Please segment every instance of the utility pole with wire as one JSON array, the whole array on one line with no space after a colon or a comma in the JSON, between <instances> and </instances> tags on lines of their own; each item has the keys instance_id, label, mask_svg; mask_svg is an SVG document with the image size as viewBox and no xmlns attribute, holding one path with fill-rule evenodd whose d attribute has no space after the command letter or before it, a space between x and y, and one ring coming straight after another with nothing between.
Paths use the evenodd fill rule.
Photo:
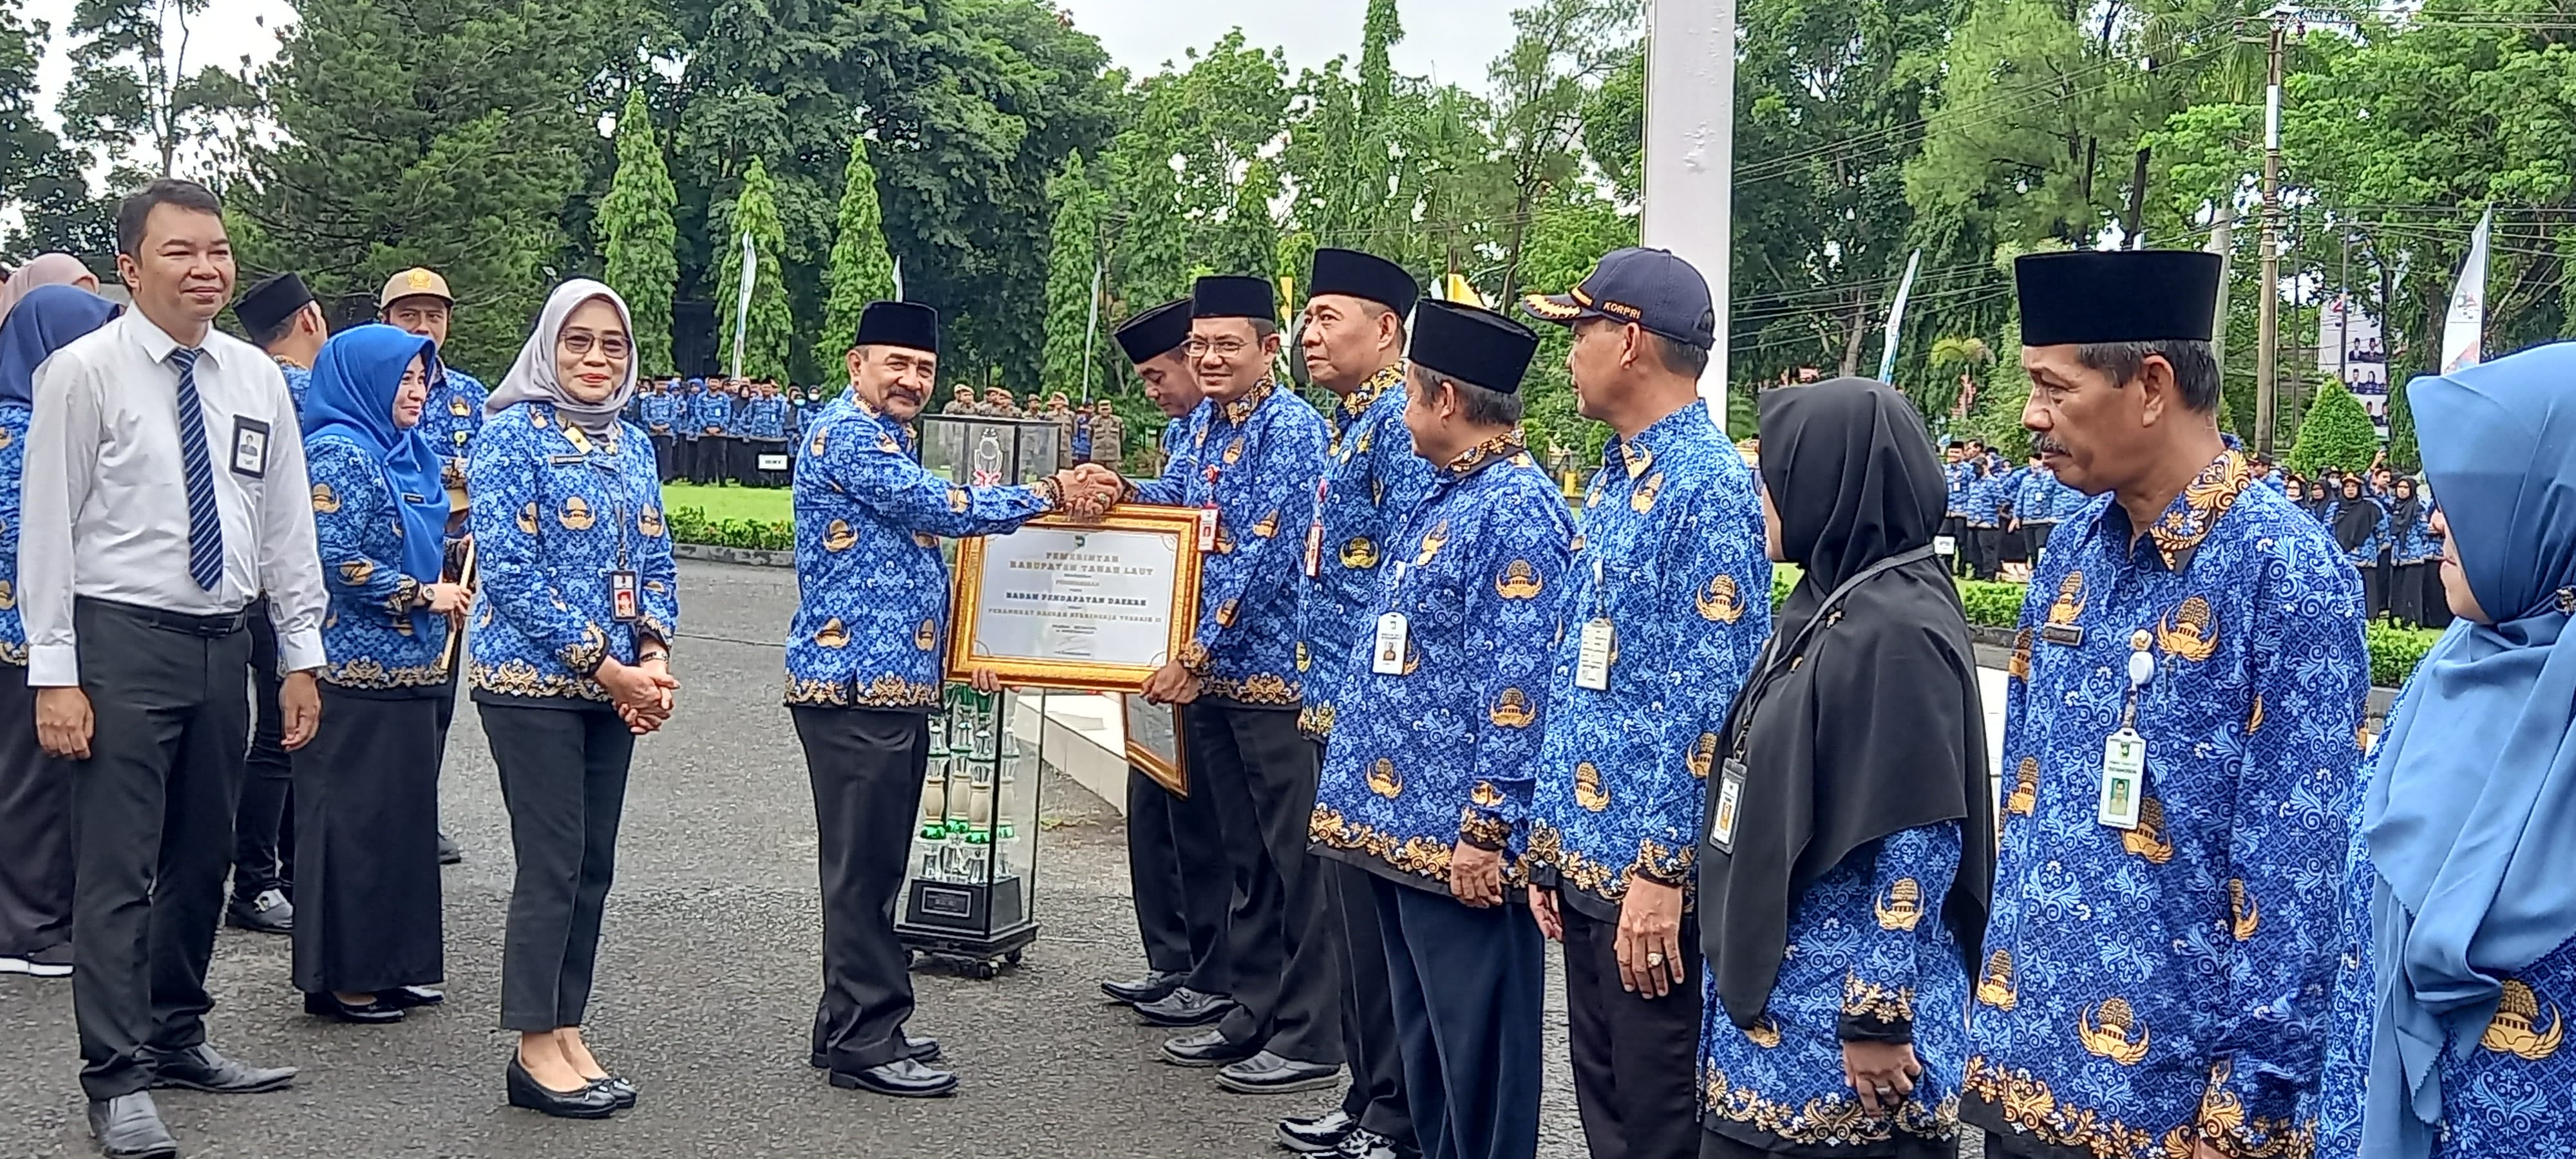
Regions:
<instances>
[{"instance_id":1,"label":"utility pole with wire","mask_svg":"<svg viewBox=\"0 0 2576 1159\"><path fill-rule=\"evenodd\" d=\"M2273 455L2277 406L2280 246L2281 113L2286 29L2295 10L2285 2L2268 11L2268 79L2265 108L2265 151L2262 190L2257 366L2256 450L2267 458Z\"/></svg>"}]
</instances>

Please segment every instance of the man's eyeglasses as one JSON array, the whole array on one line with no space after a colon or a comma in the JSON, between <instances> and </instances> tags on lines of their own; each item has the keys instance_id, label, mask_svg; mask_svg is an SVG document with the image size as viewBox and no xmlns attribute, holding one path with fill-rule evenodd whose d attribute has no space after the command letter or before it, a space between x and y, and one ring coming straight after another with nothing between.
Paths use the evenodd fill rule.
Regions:
<instances>
[{"instance_id":1,"label":"man's eyeglasses","mask_svg":"<svg viewBox=\"0 0 2576 1159\"><path fill-rule=\"evenodd\" d=\"M604 354L610 358L623 359L628 355L630 347L628 338L620 333L596 337L586 331L566 331L560 338L561 345L567 351L575 355L586 355L591 351L595 342Z\"/></svg>"},{"instance_id":2,"label":"man's eyeglasses","mask_svg":"<svg viewBox=\"0 0 2576 1159\"><path fill-rule=\"evenodd\" d=\"M1248 348L1249 344L1239 339L1227 338L1211 341L1193 338L1186 341L1183 348L1186 355L1195 358L1214 352L1222 357L1231 358L1241 354Z\"/></svg>"}]
</instances>

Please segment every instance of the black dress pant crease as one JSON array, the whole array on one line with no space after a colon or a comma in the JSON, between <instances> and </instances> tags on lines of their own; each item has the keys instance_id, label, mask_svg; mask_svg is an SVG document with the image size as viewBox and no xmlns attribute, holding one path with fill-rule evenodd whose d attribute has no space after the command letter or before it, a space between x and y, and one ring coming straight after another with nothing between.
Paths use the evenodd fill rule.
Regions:
<instances>
[{"instance_id":1,"label":"black dress pant crease","mask_svg":"<svg viewBox=\"0 0 2576 1159\"><path fill-rule=\"evenodd\" d=\"M294 986L305 993L373 992L433 984L443 979L442 887L436 853L437 750L434 746L439 688L406 695L352 692L324 682L321 687L324 726L294 757L299 877L296 920L292 933Z\"/></svg>"},{"instance_id":2,"label":"black dress pant crease","mask_svg":"<svg viewBox=\"0 0 2576 1159\"><path fill-rule=\"evenodd\" d=\"M1696 916L1686 912L1678 938L1685 978L1663 997L1651 999L1626 991L1621 984L1616 953L1617 922L1590 918L1573 905L1561 905L1570 1045L1578 1109L1593 1159L1691 1159L1701 1147L1696 1086L1698 1037L1701 1030L1703 973Z\"/></svg>"},{"instance_id":3,"label":"black dress pant crease","mask_svg":"<svg viewBox=\"0 0 2576 1159\"><path fill-rule=\"evenodd\" d=\"M1328 903L1338 924L1337 961L1346 982L1341 991L1343 1047L1351 1078L1341 1108L1368 1130L1396 1141L1404 1148L1414 1148L1417 1127L1408 1102L1405 1061L1390 992L1389 947L1381 913L1375 873L1335 859L1317 857L1313 867L1323 875Z\"/></svg>"},{"instance_id":4,"label":"black dress pant crease","mask_svg":"<svg viewBox=\"0 0 2576 1159\"><path fill-rule=\"evenodd\" d=\"M834 1071L859 1072L894 1061L905 1053L905 1025L916 1007L907 951L893 931L928 763L929 719L926 713L796 706L790 712L804 752L815 801L823 924L823 986L813 1027L812 1053L826 1057Z\"/></svg>"},{"instance_id":5,"label":"black dress pant crease","mask_svg":"<svg viewBox=\"0 0 2576 1159\"><path fill-rule=\"evenodd\" d=\"M650 434L649 439L653 447L658 481L667 483L675 479L676 453L676 437L668 432Z\"/></svg>"},{"instance_id":6,"label":"black dress pant crease","mask_svg":"<svg viewBox=\"0 0 2576 1159\"><path fill-rule=\"evenodd\" d=\"M80 680L95 718L89 758L72 764L72 838L75 858L73 1003L83 1061L82 1086L91 1099L109 1099L144 1090L151 1082L150 1054L187 1050L205 1041L204 1016L214 1005L204 983L223 901L249 728L249 632L180 628L181 617L85 598L74 610Z\"/></svg>"},{"instance_id":7,"label":"black dress pant crease","mask_svg":"<svg viewBox=\"0 0 2576 1159\"><path fill-rule=\"evenodd\" d=\"M1260 1046L1288 1060L1323 1065L1343 1063L1339 930L1325 896L1323 862L1306 851L1319 771L1313 745L1297 730L1295 709L1253 708L1201 700L1187 708L1186 728L1195 782L1205 787L1220 818L1238 893L1228 922L1235 978L1228 991L1239 1004L1218 1027L1229 1044Z\"/></svg>"},{"instance_id":8,"label":"black dress pant crease","mask_svg":"<svg viewBox=\"0 0 2576 1159\"><path fill-rule=\"evenodd\" d=\"M613 881L616 844L635 739L611 706L566 698L556 708L527 701L477 703L497 769L517 866L505 924L501 1024L507 1030L536 1034L583 1024L593 985L605 899Z\"/></svg>"},{"instance_id":9,"label":"black dress pant crease","mask_svg":"<svg viewBox=\"0 0 2576 1159\"><path fill-rule=\"evenodd\" d=\"M1150 970L1186 973L1185 985L1204 993L1224 994L1232 984L1227 929L1235 892L1219 820L1213 809L1213 794L1201 787L1186 798L1173 796L1158 783L1131 768L1128 798L1128 851L1139 930Z\"/></svg>"},{"instance_id":10,"label":"black dress pant crease","mask_svg":"<svg viewBox=\"0 0 2576 1159\"><path fill-rule=\"evenodd\" d=\"M1487 909L1470 908L1444 893L1418 889L1369 874L1390 982L1392 1020L1401 1044L1404 1081L1424 1159L1530 1159L1536 1153L1542 1077L1544 944L1519 891L1507 888L1503 904Z\"/></svg>"},{"instance_id":11,"label":"black dress pant crease","mask_svg":"<svg viewBox=\"0 0 2576 1159\"><path fill-rule=\"evenodd\" d=\"M45 754L37 740L34 719L35 691L27 685L28 670L22 665L0 664L0 955L21 957L60 946L71 939L73 908L73 846L70 820L74 770L71 765Z\"/></svg>"},{"instance_id":12,"label":"black dress pant crease","mask_svg":"<svg viewBox=\"0 0 2576 1159\"><path fill-rule=\"evenodd\" d=\"M291 828L293 767L283 743L284 723L280 697L283 678L279 670L279 649L267 599L254 603L249 625L254 717L235 820L232 893L238 899L251 900L267 889L290 890L295 853Z\"/></svg>"}]
</instances>

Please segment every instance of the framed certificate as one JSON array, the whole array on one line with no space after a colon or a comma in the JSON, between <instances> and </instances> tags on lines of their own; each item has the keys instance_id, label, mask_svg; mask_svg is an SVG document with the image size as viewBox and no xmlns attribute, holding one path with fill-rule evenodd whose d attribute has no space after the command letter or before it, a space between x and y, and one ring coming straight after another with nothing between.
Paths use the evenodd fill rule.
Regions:
<instances>
[{"instance_id":1,"label":"framed certificate","mask_svg":"<svg viewBox=\"0 0 2576 1159\"><path fill-rule=\"evenodd\" d=\"M1133 505L1118 507L1096 522L1046 515L1007 535L960 541L951 602L952 627L945 667L948 680L966 681L976 668L989 668L1007 685L1078 690L1137 692L1193 638L1197 624L1201 559L1196 540L1199 512L1183 508Z\"/></svg>"},{"instance_id":2,"label":"framed certificate","mask_svg":"<svg viewBox=\"0 0 2576 1159\"><path fill-rule=\"evenodd\" d=\"M1184 727L1179 706L1152 704L1138 693L1120 694L1124 727L1126 761L1176 797L1185 799L1189 796L1185 754Z\"/></svg>"}]
</instances>

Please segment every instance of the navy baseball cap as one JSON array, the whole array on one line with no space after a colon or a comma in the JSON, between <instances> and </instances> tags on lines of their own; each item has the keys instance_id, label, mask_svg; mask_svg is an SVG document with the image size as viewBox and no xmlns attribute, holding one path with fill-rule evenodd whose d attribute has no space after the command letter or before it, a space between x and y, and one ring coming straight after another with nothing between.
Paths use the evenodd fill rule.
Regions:
<instances>
[{"instance_id":1,"label":"navy baseball cap","mask_svg":"<svg viewBox=\"0 0 2576 1159\"><path fill-rule=\"evenodd\" d=\"M1576 288L1562 295L1526 295L1520 304L1524 312L1539 320L1566 326L1589 317L1638 326L1663 337L1703 350L1714 347L1716 319L1707 281L1693 266L1668 250L1633 247L1611 252Z\"/></svg>"}]
</instances>

